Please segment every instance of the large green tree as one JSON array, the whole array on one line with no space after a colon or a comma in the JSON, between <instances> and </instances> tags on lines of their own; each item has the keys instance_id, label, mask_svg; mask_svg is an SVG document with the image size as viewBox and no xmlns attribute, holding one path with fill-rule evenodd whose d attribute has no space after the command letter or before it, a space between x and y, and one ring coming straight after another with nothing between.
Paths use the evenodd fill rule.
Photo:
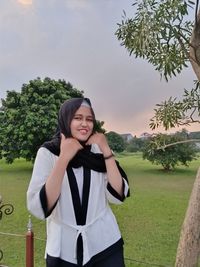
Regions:
<instances>
[{"instance_id":1,"label":"large green tree","mask_svg":"<svg viewBox=\"0 0 200 267\"><path fill-rule=\"evenodd\" d=\"M181 131L183 132L177 132L176 134L172 135L162 134L158 134L149 139L149 140L146 144L143 150L143 158L148 160L154 164L161 165L165 171L168 171L174 169L177 165L181 164L187 166L196 156L196 151L197 153L196 147L194 143L187 142L188 140L187 141L188 136L185 131Z\"/></svg>"},{"instance_id":2,"label":"large green tree","mask_svg":"<svg viewBox=\"0 0 200 267\"><path fill-rule=\"evenodd\" d=\"M118 26L116 34L122 45L128 50L130 54L145 59L155 67L166 80L178 74L191 63L198 80L192 89L185 89L182 100L178 101L172 97L168 100L158 104L155 110L155 116L151 119L150 127L153 129L159 126L164 126L165 130L179 125L189 125L192 123L200 123L200 90L199 86L200 76L200 20L199 1L194 2L190 0L163 0L159 1L153 0L136 0L133 5L133 11L135 11L133 18L127 18L125 11L121 22ZM193 21L189 15L191 10L195 14Z\"/></svg>"},{"instance_id":3,"label":"large green tree","mask_svg":"<svg viewBox=\"0 0 200 267\"><path fill-rule=\"evenodd\" d=\"M55 132L57 125L57 117L60 106L65 100L74 97L79 97L83 96L83 92L78 90L64 80L58 80L58 81L48 78L43 79L45 80L39 78L32 80L28 83L22 85L21 92L12 91L8 91L5 99L2 99L2 105L0 109L0 156L5 158L7 162L12 163L15 158L23 157L28 160L33 160L40 145L46 140L50 139Z\"/></svg>"},{"instance_id":4,"label":"large green tree","mask_svg":"<svg viewBox=\"0 0 200 267\"><path fill-rule=\"evenodd\" d=\"M114 152L122 152L125 148L125 142L121 135L115 132L111 131L106 134L109 145Z\"/></svg>"}]
</instances>

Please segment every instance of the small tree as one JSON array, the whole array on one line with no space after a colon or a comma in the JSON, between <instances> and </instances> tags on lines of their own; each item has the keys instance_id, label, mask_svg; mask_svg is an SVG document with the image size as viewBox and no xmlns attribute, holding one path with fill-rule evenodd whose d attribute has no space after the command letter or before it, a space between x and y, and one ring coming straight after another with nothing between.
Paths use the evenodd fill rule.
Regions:
<instances>
[{"instance_id":1,"label":"small tree","mask_svg":"<svg viewBox=\"0 0 200 267\"><path fill-rule=\"evenodd\" d=\"M12 163L17 158L21 157L27 160L33 160L40 145L45 141L51 138L55 132L57 125L57 118L60 105L66 100L73 97L83 97L83 92L76 89L69 83L67 83L63 80L58 80L58 81L47 78L43 80L38 78L30 81L28 84L23 84L21 91L22 92L8 91L6 99L2 101L2 105L0 115L0 156L5 158L8 163Z\"/></svg>"},{"instance_id":2,"label":"small tree","mask_svg":"<svg viewBox=\"0 0 200 267\"><path fill-rule=\"evenodd\" d=\"M177 165L181 164L187 166L188 166L188 163L195 159L196 153L196 149L194 144L189 142L185 142L186 140L186 136L184 132L177 132L177 133L173 135L159 134L156 135L149 140L144 148L143 153L143 159L147 159L148 160L154 164L161 165L165 171L168 171L174 169Z\"/></svg>"},{"instance_id":3,"label":"small tree","mask_svg":"<svg viewBox=\"0 0 200 267\"><path fill-rule=\"evenodd\" d=\"M140 138L135 137L127 144L126 149L129 152L135 152L142 151L145 144L146 140L144 140Z\"/></svg>"},{"instance_id":4,"label":"small tree","mask_svg":"<svg viewBox=\"0 0 200 267\"><path fill-rule=\"evenodd\" d=\"M125 148L125 142L123 138L118 134L115 132L111 131L106 134L108 142L112 150L116 152L122 152Z\"/></svg>"},{"instance_id":5,"label":"small tree","mask_svg":"<svg viewBox=\"0 0 200 267\"><path fill-rule=\"evenodd\" d=\"M102 133L105 133L107 131L103 128L104 122L105 121L102 121L96 120L95 131Z\"/></svg>"}]
</instances>

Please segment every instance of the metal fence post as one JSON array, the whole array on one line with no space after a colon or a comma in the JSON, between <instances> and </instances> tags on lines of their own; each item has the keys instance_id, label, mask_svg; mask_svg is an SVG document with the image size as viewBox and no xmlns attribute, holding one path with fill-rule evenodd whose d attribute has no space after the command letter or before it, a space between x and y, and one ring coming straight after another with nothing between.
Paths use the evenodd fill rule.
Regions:
<instances>
[{"instance_id":1,"label":"metal fence post","mask_svg":"<svg viewBox=\"0 0 200 267\"><path fill-rule=\"evenodd\" d=\"M34 267L34 234L32 230L32 227L31 216L29 216L29 220L27 225L26 240L26 267Z\"/></svg>"}]
</instances>

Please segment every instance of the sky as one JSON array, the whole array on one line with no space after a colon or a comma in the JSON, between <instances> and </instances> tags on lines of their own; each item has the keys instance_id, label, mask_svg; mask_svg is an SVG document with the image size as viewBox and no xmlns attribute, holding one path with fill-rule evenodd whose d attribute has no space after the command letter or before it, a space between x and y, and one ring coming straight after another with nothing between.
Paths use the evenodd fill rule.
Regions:
<instances>
[{"instance_id":1,"label":"sky","mask_svg":"<svg viewBox=\"0 0 200 267\"><path fill-rule=\"evenodd\" d=\"M0 98L5 98L7 90L20 91L23 84L38 77L42 79L49 77L53 79L63 79L70 83L76 88L84 91L85 97L89 97L91 101L98 120L104 121L104 128L108 131L114 131L118 133L130 133L134 136L139 136L144 132L152 133L149 123L154 114L155 105L167 99L171 96L181 98L184 88L188 89L192 88L195 77L191 67L187 68L178 76L168 82L160 79L159 73L155 71L153 66L141 59L136 59L127 52L115 35L117 24L121 22L124 9L128 17L134 17L134 10L132 6L133 0L49 0L45 1L39 0L0 0ZM199 130L199 126L195 125L187 128L190 132ZM164 132L161 128L158 132ZM178 128L174 130L182 130Z\"/></svg>"}]
</instances>

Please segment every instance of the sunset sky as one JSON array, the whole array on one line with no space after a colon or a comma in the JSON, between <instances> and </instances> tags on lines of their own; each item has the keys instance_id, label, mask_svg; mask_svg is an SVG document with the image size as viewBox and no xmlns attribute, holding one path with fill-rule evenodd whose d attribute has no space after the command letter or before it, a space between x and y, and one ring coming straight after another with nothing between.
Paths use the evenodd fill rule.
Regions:
<instances>
[{"instance_id":1,"label":"sunset sky","mask_svg":"<svg viewBox=\"0 0 200 267\"><path fill-rule=\"evenodd\" d=\"M179 98L183 93L184 88L188 89L192 87L195 77L191 68L185 69L180 76L166 83L159 75L152 66L143 60L130 57L125 48L121 46L115 35L117 28L117 23L121 22L124 9L129 17L134 16L134 10L132 6L133 0L50 0L46 1L36 0L0 0L0 7L0 98L5 98L7 90L13 90L20 91L22 84L38 77L49 77L53 79L64 79L78 89L84 91L84 95L90 98L98 119L105 121L104 128L109 131L115 131L119 133L131 133L138 136L145 131L151 133L149 122L156 104L172 96ZM189 131L199 130L199 126L188 127Z\"/></svg>"}]
</instances>

